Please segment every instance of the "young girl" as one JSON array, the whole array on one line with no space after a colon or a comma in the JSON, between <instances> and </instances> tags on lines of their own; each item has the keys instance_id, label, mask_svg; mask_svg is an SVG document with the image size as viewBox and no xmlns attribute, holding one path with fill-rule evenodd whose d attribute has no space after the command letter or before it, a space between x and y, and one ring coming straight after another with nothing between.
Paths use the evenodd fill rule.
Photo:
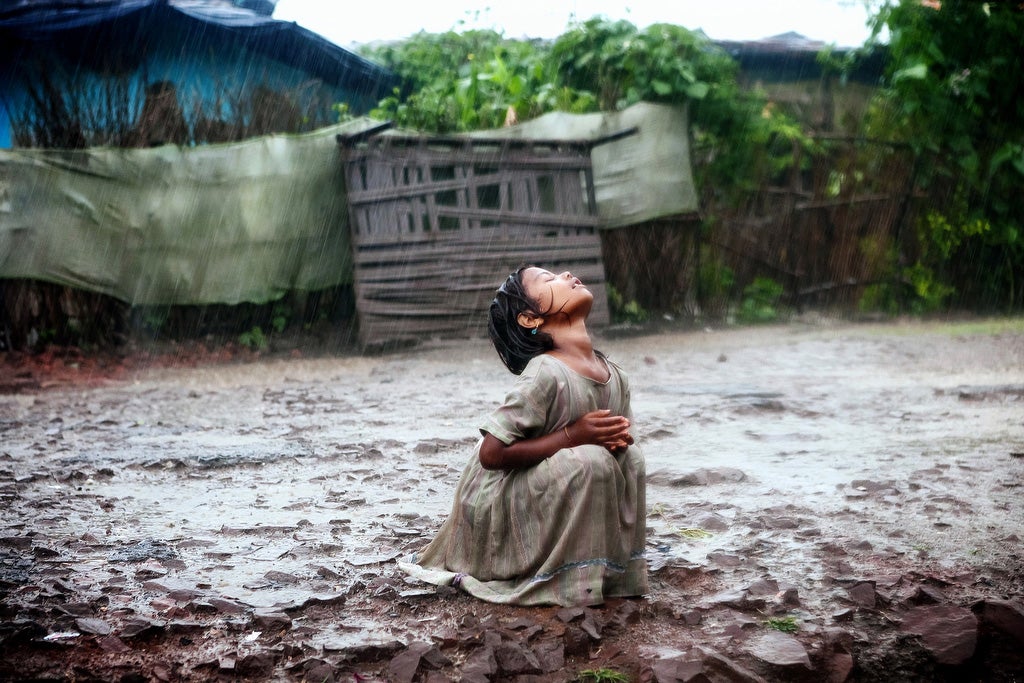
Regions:
<instances>
[{"instance_id":1,"label":"young girl","mask_svg":"<svg viewBox=\"0 0 1024 683\"><path fill-rule=\"evenodd\" d=\"M646 592L644 459L631 437L629 391L625 373L593 347L585 324L594 296L572 273L555 274L535 266L512 272L490 305L489 336L504 364L519 377L505 401L481 426L482 437L458 484L452 511L434 540L411 563L399 563L403 570L430 583L455 586L485 601L526 605L597 605L609 597L642 595Z\"/></svg>"}]
</instances>

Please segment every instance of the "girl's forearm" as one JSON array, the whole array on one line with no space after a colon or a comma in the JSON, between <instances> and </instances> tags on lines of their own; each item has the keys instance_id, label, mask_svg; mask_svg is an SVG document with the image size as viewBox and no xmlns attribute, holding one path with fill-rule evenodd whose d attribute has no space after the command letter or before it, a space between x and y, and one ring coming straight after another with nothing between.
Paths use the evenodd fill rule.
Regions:
<instances>
[{"instance_id":1,"label":"girl's forearm","mask_svg":"<svg viewBox=\"0 0 1024 683\"><path fill-rule=\"evenodd\" d=\"M530 467L553 455L559 450L570 447L574 445L568 429L564 428L538 438L520 440L507 445L492 435L486 434L479 453L481 465L486 469L514 469Z\"/></svg>"}]
</instances>

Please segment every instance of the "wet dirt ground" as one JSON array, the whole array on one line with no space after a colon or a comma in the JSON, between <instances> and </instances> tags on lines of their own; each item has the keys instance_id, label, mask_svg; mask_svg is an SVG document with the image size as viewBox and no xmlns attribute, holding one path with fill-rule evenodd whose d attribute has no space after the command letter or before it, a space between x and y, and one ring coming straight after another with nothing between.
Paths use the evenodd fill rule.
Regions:
<instances>
[{"instance_id":1,"label":"wet dirt ground","mask_svg":"<svg viewBox=\"0 0 1024 683\"><path fill-rule=\"evenodd\" d=\"M53 358L44 373L29 371L10 358L0 362L0 680L570 681L621 673L634 681L1021 680L1024 669L1024 506L1024 319L854 324L819 318L782 326L596 335L596 345L626 369L632 382L635 438L647 457L650 595L586 609L500 607L405 578L394 561L425 545L447 515L456 482L477 437L477 424L502 398L512 379L484 340L440 342L380 355L205 357L197 363L156 356L105 362L85 357Z\"/></svg>"}]
</instances>

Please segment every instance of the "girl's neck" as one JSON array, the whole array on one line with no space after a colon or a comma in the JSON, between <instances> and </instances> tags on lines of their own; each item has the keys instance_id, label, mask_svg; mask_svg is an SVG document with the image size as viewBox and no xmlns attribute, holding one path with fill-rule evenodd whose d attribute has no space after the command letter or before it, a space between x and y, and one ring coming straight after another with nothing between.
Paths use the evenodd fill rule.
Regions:
<instances>
[{"instance_id":1,"label":"girl's neck","mask_svg":"<svg viewBox=\"0 0 1024 683\"><path fill-rule=\"evenodd\" d=\"M588 357L593 356L593 344L586 327L585 319L580 318L575 320L568 320L560 324L556 323L543 330L550 335L554 345L554 350L558 351L564 355Z\"/></svg>"},{"instance_id":2,"label":"girl's neck","mask_svg":"<svg viewBox=\"0 0 1024 683\"><path fill-rule=\"evenodd\" d=\"M596 379L603 381L607 369L596 355L591 338L586 328L585 321L580 320L571 324L554 327L548 331L554 343L554 347L549 353L565 363L581 374L592 376Z\"/></svg>"}]
</instances>

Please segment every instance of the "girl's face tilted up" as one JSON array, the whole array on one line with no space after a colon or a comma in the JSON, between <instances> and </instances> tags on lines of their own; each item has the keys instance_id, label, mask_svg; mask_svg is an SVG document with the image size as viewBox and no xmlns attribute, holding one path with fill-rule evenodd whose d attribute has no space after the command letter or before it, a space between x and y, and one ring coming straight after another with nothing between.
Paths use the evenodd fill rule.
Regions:
<instances>
[{"instance_id":1,"label":"girl's face tilted up","mask_svg":"<svg viewBox=\"0 0 1024 683\"><path fill-rule=\"evenodd\" d=\"M557 274L538 267L531 267L524 270L522 274L523 286L529 296L537 305L542 316L547 317L561 313L571 317L578 315L587 316L593 303L593 293L577 278L567 271Z\"/></svg>"}]
</instances>

